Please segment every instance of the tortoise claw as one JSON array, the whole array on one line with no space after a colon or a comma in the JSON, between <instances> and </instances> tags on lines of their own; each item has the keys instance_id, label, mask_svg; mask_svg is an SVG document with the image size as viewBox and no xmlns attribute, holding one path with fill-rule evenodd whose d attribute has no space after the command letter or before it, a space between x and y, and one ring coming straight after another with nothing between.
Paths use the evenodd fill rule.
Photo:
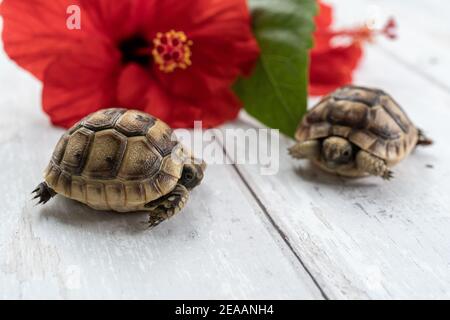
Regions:
<instances>
[{"instance_id":1,"label":"tortoise claw","mask_svg":"<svg viewBox=\"0 0 450 320\"><path fill-rule=\"evenodd\" d=\"M155 216L151 214L148 221L147 226L148 229L152 229L156 227L165 220L167 219L159 216Z\"/></svg>"},{"instance_id":2,"label":"tortoise claw","mask_svg":"<svg viewBox=\"0 0 450 320\"><path fill-rule=\"evenodd\" d=\"M391 171L389 170L385 172L382 177L383 179L388 181L392 180L393 176L394 178L394 173Z\"/></svg>"},{"instance_id":3,"label":"tortoise claw","mask_svg":"<svg viewBox=\"0 0 450 320\"><path fill-rule=\"evenodd\" d=\"M44 182L37 186L35 190L31 193L36 195L33 197L33 201L35 199L39 199L39 201L36 205L44 204L48 202L52 197L56 195L56 192L52 189Z\"/></svg>"},{"instance_id":4,"label":"tortoise claw","mask_svg":"<svg viewBox=\"0 0 450 320\"><path fill-rule=\"evenodd\" d=\"M149 209L150 212L148 224L150 229L157 226L162 222L170 218L179 212L183 208L187 201L189 196L189 192L185 187L181 185L177 185L173 191L167 195L149 203L145 207Z\"/></svg>"}]
</instances>

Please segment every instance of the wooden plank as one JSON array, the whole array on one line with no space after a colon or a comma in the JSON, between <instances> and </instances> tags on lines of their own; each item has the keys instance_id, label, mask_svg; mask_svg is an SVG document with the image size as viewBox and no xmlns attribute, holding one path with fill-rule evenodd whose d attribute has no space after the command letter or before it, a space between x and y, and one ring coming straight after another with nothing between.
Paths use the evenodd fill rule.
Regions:
<instances>
[{"instance_id":1,"label":"wooden plank","mask_svg":"<svg viewBox=\"0 0 450 320\"><path fill-rule=\"evenodd\" d=\"M379 37L375 45L380 47L398 61L444 89L450 91L449 79L450 59L448 53L450 49L450 22L448 18L449 2L437 0L426 1L416 0L407 1L397 0L333 0L328 2L334 6L336 14L336 21L338 26L348 26L362 23L368 19L378 17L380 24L391 16L395 18L398 24L398 38L394 41L389 40Z\"/></svg>"},{"instance_id":2,"label":"wooden plank","mask_svg":"<svg viewBox=\"0 0 450 320\"><path fill-rule=\"evenodd\" d=\"M413 120L436 140L436 145L427 149L420 149L395 168L395 179L389 183L377 178L349 180L329 175L311 167L307 163L293 160L288 155L286 149L294 143L291 139L283 138L280 143L280 170L276 176L260 176L259 166L239 165L238 169L274 222L327 295L332 298L450 298L450 197L448 191L450 187L450 150L447 146L450 95L389 57L383 51L371 48L357 76L357 83L384 88L392 94L404 107ZM245 125L250 129L253 125L242 122L236 125L241 129ZM255 153L258 146L254 145L252 149ZM235 124L227 128L236 128Z\"/></svg>"},{"instance_id":3,"label":"wooden plank","mask_svg":"<svg viewBox=\"0 0 450 320\"><path fill-rule=\"evenodd\" d=\"M190 202L183 213L151 231L144 229L145 214L124 215L96 212L80 204L58 197L42 207L34 207L30 192L42 178L42 172L62 131L50 126L40 109L40 84L15 66L2 54L0 58L0 105L2 112L0 119L0 153L2 157L0 173L0 222L0 299L11 298L67 299L112 298L256 299L322 299L320 292L293 253L265 219L260 208L231 166L213 165L209 167L203 185L193 192Z\"/></svg>"}]
</instances>

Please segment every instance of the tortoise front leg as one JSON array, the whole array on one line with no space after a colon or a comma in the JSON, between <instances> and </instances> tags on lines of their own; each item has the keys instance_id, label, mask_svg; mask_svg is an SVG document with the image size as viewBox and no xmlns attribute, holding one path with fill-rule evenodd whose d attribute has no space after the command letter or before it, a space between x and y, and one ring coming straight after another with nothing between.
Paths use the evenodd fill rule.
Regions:
<instances>
[{"instance_id":1,"label":"tortoise front leg","mask_svg":"<svg viewBox=\"0 0 450 320\"><path fill-rule=\"evenodd\" d=\"M56 192L52 189L44 182L42 182L37 186L35 190L31 191L33 192L31 193L36 195L32 198L35 199L39 199L38 205L39 204L43 204L47 203L50 199L56 195Z\"/></svg>"},{"instance_id":2,"label":"tortoise front leg","mask_svg":"<svg viewBox=\"0 0 450 320\"><path fill-rule=\"evenodd\" d=\"M177 184L177 186L168 194L145 205L150 211L149 220L149 227L154 227L158 225L165 220L170 218L179 212L186 204L189 197L189 191L182 184Z\"/></svg>"},{"instance_id":3,"label":"tortoise front leg","mask_svg":"<svg viewBox=\"0 0 450 320\"><path fill-rule=\"evenodd\" d=\"M317 158L320 154L320 142L317 140L308 140L297 144L290 148L289 149L289 154L293 157L297 159L313 158Z\"/></svg>"},{"instance_id":4,"label":"tortoise front leg","mask_svg":"<svg viewBox=\"0 0 450 320\"><path fill-rule=\"evenodd\" d=\"M375 176L379 176L386 180L390 180L393 176L393 172L389 170L384 160L373 155L365 151L360 150L356 157L356 162L357 166L360 170L368 173Z\"/></svg>"}]
</instances>

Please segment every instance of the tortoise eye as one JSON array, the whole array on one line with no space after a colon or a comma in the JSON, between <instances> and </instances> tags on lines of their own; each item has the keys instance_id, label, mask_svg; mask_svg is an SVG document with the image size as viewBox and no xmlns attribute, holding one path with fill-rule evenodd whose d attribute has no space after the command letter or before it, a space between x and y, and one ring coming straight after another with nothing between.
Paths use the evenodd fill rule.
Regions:
<instances>
[{"instance_id":1,"label":"tortoise eye","mask_svg":"<svg viewBox=\"0 0 450 320\"><path fill-rule=\"evenodd\" d=\"M183 175L185 180L188 181L192 181L194 178L194 174L192 172L188 171L186 173L185 171Z\"/></svg>"},{"instance_id":2,"label":"tortoise eye","mask_svg":"<svg viewBox=\"0 0 450 320\"><path fill-rule=\"evenodd\" d=\"M184 176L189 180L192 180L193 178L193 174L192 173L188 173Z\"/></svg>"}]
</instances>

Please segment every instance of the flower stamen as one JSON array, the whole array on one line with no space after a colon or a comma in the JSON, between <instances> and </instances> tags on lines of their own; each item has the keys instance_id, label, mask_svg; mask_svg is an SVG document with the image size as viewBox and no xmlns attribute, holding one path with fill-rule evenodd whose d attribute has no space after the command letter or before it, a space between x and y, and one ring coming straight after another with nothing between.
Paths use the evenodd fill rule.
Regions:
<instances>
[{"instance_id":1,"label":"flower stamen","mask_svg":"<svg viewBox=\"0 0 450 320\"><path fill-rule=\"evenodd\" d=\"M370 26L370 23L368 22L362 26L350 29L337 30L322 30L316 31L316 35L321 36L326 36L330 37L339 38L349 39L357 43L362 43L366 41L373 42L375 36L379 35L383 35L390 39L396 39L397 35L396 31L397 27L396 21L392 18L390 18L382 29L376 29Z\"/></svg>"},{"instance_id":2,"label":"flower stamen","mask_svg":"<svg viewBox=\"0 0 450 320\"><path fill-rule=\"evenodd\" d=\"M155 61L161 71L166 73L170 73L174 71L178 68L183 69L187 69L192 63L191 58L192 54L191 47L194 43L188 38L184 32L171 30L171 31L164 33L158 33L153 41L153 48L152 53Z\"/></svg>"}]
</instances>

